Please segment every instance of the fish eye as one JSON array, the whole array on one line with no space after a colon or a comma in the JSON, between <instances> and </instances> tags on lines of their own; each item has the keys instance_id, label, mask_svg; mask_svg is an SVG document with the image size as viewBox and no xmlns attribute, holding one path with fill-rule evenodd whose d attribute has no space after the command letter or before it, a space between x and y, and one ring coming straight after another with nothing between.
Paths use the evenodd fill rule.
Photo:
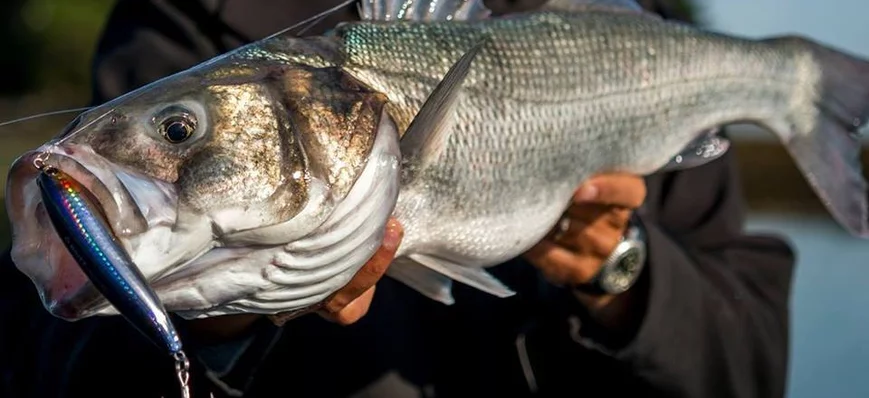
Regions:
<instances>
[{"instance_id":1,"label":"fish eye","mask_svg":"<svg viewBox=\"0 0 869 398\"><path fill-rule=\"evenodd\" d=\"M197 127L196 118L191 112L174 108L168 116L164 117L158 126L158 131L163 138L168 142L174 144L182 143L192 137Z\"/></svg>"}]
</instances>

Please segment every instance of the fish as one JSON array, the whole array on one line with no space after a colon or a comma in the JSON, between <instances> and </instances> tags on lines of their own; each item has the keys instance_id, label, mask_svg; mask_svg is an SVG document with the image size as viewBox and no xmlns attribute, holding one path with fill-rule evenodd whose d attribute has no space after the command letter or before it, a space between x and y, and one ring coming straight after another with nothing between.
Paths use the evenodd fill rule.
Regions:
<instances>
[{"instance_id":1,"label":"fish","mask_svg":"<svg viewBox=\"0 0 869 398\"><path fill-rule=\"evenodd\" d=\"M65 169L93 193L114 232L168 310L190 319L238 313L277 314L316 306L347 283L379 247L387 219L394 216L404 228L403 239L386 274L433 300L450 306L454 281L502 298L516 293L488 270L526 251L550 232L568 206L575 189L592 174L622 171L639 175L697 167L719 158L729 145L716 129L734 123L754 123L777 136L833 218L855 238L869 238L866 181L861 171L859 131L869 117L869 61L804 37L791 35L755 39L737 37L663 19L626 0L553 0L538 10L495 16L477 0L361 0L360 20L339 24L324 35L304 37L279 32L132 91L83 113L55 138L16 160L9 171L6 203L13 229L12 255L17 267L33 280L48 310L78 317L115 314L110 307L74 304L89 283L45 230L32 160L36 153L48 153L70 164Z\"/></svg>"},{"instance_id":2,"label":"fish","mask_svg":"<svg viewBox=\"0 0 869 398\"><path fill-rule=\"evenodd\" d=\"M91 301L99 299L99 293L120 312L135 328L171 357L184 355L181 340L166 310L113 234L93 197L82 185L58 168L45 164L46 160L38 158L42 171L36 179L41 195L41 202L58 238L62 241L96 290L78 297L79 300Z\"/></svg>"}]
</instances>

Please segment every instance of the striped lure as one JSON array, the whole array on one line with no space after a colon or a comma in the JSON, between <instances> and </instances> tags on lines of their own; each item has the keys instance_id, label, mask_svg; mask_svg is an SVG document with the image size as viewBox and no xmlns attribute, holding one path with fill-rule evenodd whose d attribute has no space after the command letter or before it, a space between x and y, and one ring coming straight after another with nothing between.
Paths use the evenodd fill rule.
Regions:
<instances>
[{"instance_id":1,"label":"striped lure","mask_svg":"<svg viewBox=\"0 0 869 398\"><path fill-rule=\"evenodd\" d=\"M164 307L139 270L112 232L96 201L87 189L69 175L59 169L40 161L35 165L41 170L37 181L47 213L58 235L83 271L101 294L137 329L162 349L166 350L176 360L176 369L183 390L187 390L189 363L183 350L181 340Z\"/></svg>"}]
</instances>

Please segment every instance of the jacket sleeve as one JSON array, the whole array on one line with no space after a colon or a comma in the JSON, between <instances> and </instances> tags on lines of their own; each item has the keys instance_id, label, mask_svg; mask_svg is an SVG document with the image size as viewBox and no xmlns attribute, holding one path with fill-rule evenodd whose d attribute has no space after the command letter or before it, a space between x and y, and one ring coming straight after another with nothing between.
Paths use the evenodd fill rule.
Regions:
<instances>
[{"instance_id":1,"label":"jacket sleeve","mask_svg":"<svg viewBox=\"0 0 869 398\"><path fill-rule=\"evenodd\" d=\"M177 7L180 2L166 1L119 1L111 12L97 46L92 65L92 103L98 105L137 88L195 65L224 51L226 45L221 34L209 34L201 26L205 25L212 26L223 21L217 18L210 18L214 10L207 9L201 1L188 1L186 7L196 9L196 13Z\"/></svg>"},{"instance_id":2,"label":"jacket sleeve","mask_svg":"<svg viewBox=\"0 0 869 398\"><path fill-rule=\"evenodd\" d=\"M147 0L143 1L119 1L109 17L95 55L92 69L93 87L93 103L99 104L139 87L175 73L296 24L332 6L339 4L340 0L303 1L268 0L222 1L191 0ZM354 7L345 7L311 26L303 34L310 35L320 34L342 21L358 18Z\"/></svg>"},{"instance_id":3,"label":"jacket sleeve","mask_svg":"<svg viewBox=\"0 0 869 398\"><path fill-rule=\"evenodd\" d=\"M638 214L647 231L648 260L641 281L635 288L643 289L637 308L641 315L638 328L623 342L613 343L610 333L597 326L569 293L561 292L560 298L567 320L554 329L564 344L549 344L540 357L563 378L575 378L560 361L570 362L569 356L553 354L559 349L566 352L591 351L613 361L615 372L626 370L631 376L624 385L638 384L651 387L665 396L696 397L784 397L789 345L789 302L794 256L789 246L778 238L743 233L745 211L732 152L703 167L648 177L649 193L646 206Z\"/></svg>"}]
</instances>

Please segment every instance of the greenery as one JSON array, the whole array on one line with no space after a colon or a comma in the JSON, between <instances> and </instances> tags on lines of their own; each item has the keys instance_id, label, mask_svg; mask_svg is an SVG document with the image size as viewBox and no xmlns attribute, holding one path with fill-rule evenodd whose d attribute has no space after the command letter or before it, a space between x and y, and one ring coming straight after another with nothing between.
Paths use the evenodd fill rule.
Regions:
<instances>
[{"instance_id":1,"label":"greenery","mask_svg":"<svg viewBox=\"0 0 869 398\"><path fill-rule=\"evenodd\" d=\"M0 68L9 72L0 83L0 122L54 110L86 106L90 100L90 62L103 26L115 1L109 0L3 0L0 5L0 36L4 45L4 53L0 57ZM0 127L0 161L5 167L0 175L0 183L5 187L6 171L17 156L49 139L76 115L68 114L37 119ZM7 218L4 205L0 214L0 242L6 246L9 238Z\"/></svg>"}]
</instances>

